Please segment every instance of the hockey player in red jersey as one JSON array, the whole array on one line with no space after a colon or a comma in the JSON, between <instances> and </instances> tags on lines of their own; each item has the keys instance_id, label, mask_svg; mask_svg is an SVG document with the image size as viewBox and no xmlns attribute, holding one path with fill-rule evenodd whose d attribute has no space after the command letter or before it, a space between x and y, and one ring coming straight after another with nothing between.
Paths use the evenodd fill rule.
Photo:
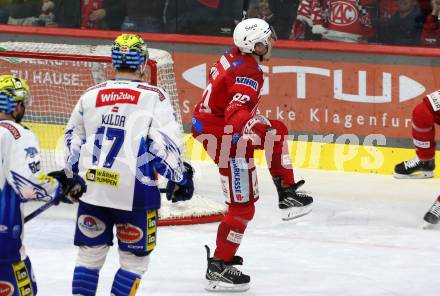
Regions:
<instances>
[{"instance_id":1,"label":"hockey player in red jersey","mask_svg":"<svg viewBox=\"0 0 440 296\"><path fill-rule=\"evenodd\" d=\"M395 178L405 178L414 179L431 178L434 176L435 162L435 152L436 148L435 135L435 125L440 123L440 89L426 96L412 111L412 131L413 141L416 152L416 156L409 160L400 163L395 166Z\"/></svg>"},{"instance_id":2,"label":"hockey player in red jersey","mask_svg":"<svg viewBox=\"0 0 440 296\"><path fill-rule=\"evenodd\" d=\"M395 166L395 178L402 179L417 179L430 178L434 177L436 144L435 139L435 125L440 123L440 89L427 95L412 111L412 133L416 154L414 158L401 162ZM437 224L440 219L440 195L424 217L425 227L432 224Z\"/></svg>"},{"instance_id":3,"label":"hockey player in red jersey","mask_svg":"<svg viewBox=\"0 0 440 296\"><path fill-rule=\"evenodd\" d=\"M278 192L279 206L283 214L283 219L288 220L310 213L313 200L311 196L297 190L305 181L295 182L286 141L288 133L287 127L280 121L268 119L257 114L257 110L263 81L263 74L258 63L269 60L274 39L270 26L264 20L251 18L240 22L236 27L233 34L235 47L226 52L211 69L208 84L199 103L195 108L192 124L193 136L200 142L219 168L223 190L228 207L228 211L220 223L217 234L216 249L211 259L207 245L208 266L206 276L208 283L207 290L216 291L242 291L249 288L250 278L233 266L242 264L242 258L235 255L240 244L247 225L253 218L255 209L254 204L259 198L257 177L253 159L253 152L257 149L264 149L268 166Z\"/></svg>"}]
</instances>

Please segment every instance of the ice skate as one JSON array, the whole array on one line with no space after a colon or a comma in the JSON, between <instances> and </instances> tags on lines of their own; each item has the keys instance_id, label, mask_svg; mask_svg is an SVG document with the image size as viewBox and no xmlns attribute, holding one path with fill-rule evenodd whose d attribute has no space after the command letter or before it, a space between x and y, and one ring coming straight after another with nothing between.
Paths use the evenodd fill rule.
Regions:
<instances>
[{"instance_id":1,"label":"ice skate","mask_svg":"<svg viewBox=\"0 0 440 296\"><path fill-rule=\"evenodd\" d=\"M435 159L424 161L420 160L417 156L411 159L400 163L395 166L395 170L394 177L398 179L419 179L432 178L434 175L435 163Z\"/></svg>"},{"instance_id":2,"label":"ice skate","mask_svg":"<svg viewBox=\"0 0 440 296\"><path fill-rule=\"evenodd\" d=\"M208 281L207 286L204 288L208 291L221 292L239 292L248 290L250 287L250 276L244 274L233 265L242 265L243 259L239 256L234 256L233 260L227 263L222 260L216 259L210 257L210 251L209 247L205 245L207 253L207 267L206 278Z\"/></svg>"},{"instance_id":3,"label":"ice skate","mask_svg":"<svg viewBox=\"0 0 440 296\"><path fill-rule=\"evenodd\" d=\"M425 224L424 224L423 228L428 228L433 225L438 224L440 220L440 197L437 198L437 199L426 214L424 216L424 220Z\"/></svg>"},{"instance_id":4,"label":"ice skate","mask_svg":"<svg viewBox=\"0 0 440 296\"><path fill-rule=\"evenodd\" d=\"M306 215L311 212L312 208L313 198L304 192L299 191L298 188L306 182L303 179L296 183L286 187L282 187L280 177L274 177L273 180L277 189L279 197L279 207L281 211L282 216L282 220L289 220L297 218Z\"/></svg>"}]
</instances>

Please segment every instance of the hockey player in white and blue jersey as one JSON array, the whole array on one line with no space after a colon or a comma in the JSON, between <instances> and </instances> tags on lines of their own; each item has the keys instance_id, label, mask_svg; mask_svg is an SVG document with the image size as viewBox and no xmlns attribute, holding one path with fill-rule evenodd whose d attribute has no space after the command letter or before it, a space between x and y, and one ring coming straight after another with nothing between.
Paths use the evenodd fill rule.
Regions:
<instances>
[{"instance_id":1,"label":"hockey player in white and blue jersey","mask_svg":"<svg viewBox=\"0 0 440 296\"><path fill-rule=\"evenodd\" d=\"M73 276L72 295L92 296L96 294L99 272L104 263L109 248L113 243L113 228L116 227L120 261L120 268L116 273L111 290L111 295L118 296L135 295L142 276L148 268L149 256L156 244L157 211L160 206L160 193L156 184L156 174L158 173L169 179L167 187L167 198L174 201L191 199L194 190L192 181L193 171L190 165L182 162L180 150L182 135L174 114L168 93L158 87L152 86L140 80L144 74L148 53L145 43L139 36L131 34L122 34L116 39L112 48L112 62L116 72L116 78L89 88L80 98L71 116L65 133L66 161L67 168L74 173L78 173L86 179L88 188L79 205L74 243L80 247Z\"/></svg>"},{"instance_id":2,"label":"hockey player in white and blue jersey","mask_svg":"<svg viewBox=\"0 0 440 296\"><path fill-rule=\"evenodd\" d=\"M31 200L41 200L49 202L64 201L70 194L72 198L79 198L85 189L85 182L78 176L67 179L63 171L52 172L49 177L40 170L40 149L35 135L29 130L23 127L20 123L25 113L25 105L30 96L29 87L24 80L10 75L0 75L0 213L0 295L17 296L32 296L37 295L37 287L30 260L27 256L22 242L23 238L23 216L22 203ZM73 188L78 191L72 194ZM81 187L75 187L78 183Z\"/></svg>"}]
</instances>

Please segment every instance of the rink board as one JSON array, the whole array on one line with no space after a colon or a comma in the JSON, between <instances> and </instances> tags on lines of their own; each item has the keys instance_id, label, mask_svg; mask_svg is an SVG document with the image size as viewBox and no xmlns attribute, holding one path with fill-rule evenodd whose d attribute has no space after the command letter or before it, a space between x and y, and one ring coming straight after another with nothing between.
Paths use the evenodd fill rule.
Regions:
<instances>
[{"instance_id":1,"label":"rink board","mask_svg":"<svg viewBox=\"0 0 440 296\"><path fill-rule=\"evenodd\" d=\"M355 145L328 143L297 141L289 141L289 150L292 162L294 167L310 169L335 170L345 172L375 173L378 174L392 174L394 171L394 166L401 161L409 159L415 156L414 150L402 148L388 147ZM187 141L192 160L207 160L211 161L201 144L189 136ZM255 154L255 161L257 165L266 165L266 163L263 151L257 151ZM436 169L435 174L439 175L440 172Z\"/></svg>"},{"instance_id":2,"label":"rink board","mask_svg":"<svg viewBox=\"0 0 440 296\"><path fill-rule=\"evenodd\" d=\"M329 143L297 141L289 141L289 150L294 167L313 169L334 170L348 172L375 173L382 174L392 174L396 163L412 158L415 154L413 149L376 146L353 145ZM62 154L61 152L63 143L62 138L64 130L64 126L55 124L29 123L24 124L36 133L42 150L55 150L58 144L57 157L57 162L61 160L62 165ZM185 139L187 143L190 157L193 160L212 161L202 147L199 142L195 141L189 134L185 134ZM257 151L255 155L256 165L265 165L264 155L261 151ZM435 175L439 175L438 169Z\"/></svg>"}]
</instances>

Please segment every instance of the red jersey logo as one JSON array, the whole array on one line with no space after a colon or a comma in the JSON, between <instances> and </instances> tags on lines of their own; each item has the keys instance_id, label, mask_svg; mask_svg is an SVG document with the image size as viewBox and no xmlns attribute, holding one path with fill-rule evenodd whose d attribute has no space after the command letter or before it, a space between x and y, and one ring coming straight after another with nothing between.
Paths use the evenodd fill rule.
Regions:
<instances>
[{"instance_id":1,"label":"red jersey logo","mask_svg":"<svg viewBox=\"0 0 440 296\"><path fill-rule=\"evenodd\" d=\"M117 104L117 103L122 104L137 104L140 94L140 92L130 89L104 89L99 91L97 96L96 103L96 107L98 107Z\"/></svg>"},{"instance_id":2,"label":"red jersey logo","mask_svg":"<svg viewBox=\"0 0 440 296\"><path fill-rule=\"evenodd\" d=\"M0 296L11 296L13 294L14 290L14 288L12 284L8 282L2 281L0 281Z\"/></svg>"},{"instance_id":3,"label":"red jersey logo","mask_svg":"<svg viewBox=\"0 0 440 296\"><path fill-rule=\"evenodd\" d=\"M143 231L138 227L134 225L127 223L129 224L117 224L116 227L116 235L119 240L124 243L136 243L140 241L142 239L143 235Z\"/></svg>"}]
</instances>

